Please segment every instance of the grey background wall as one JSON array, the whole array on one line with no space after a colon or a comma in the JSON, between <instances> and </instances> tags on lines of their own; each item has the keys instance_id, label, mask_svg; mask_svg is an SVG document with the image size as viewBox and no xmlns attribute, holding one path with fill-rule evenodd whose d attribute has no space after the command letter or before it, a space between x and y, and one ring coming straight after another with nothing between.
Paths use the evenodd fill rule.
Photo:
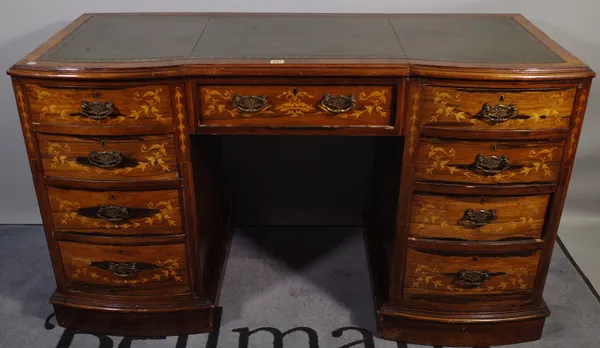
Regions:
<instances>
[{"instance_id":1,"label":"grey background wall","mask_svg":"<svg viewBox=\"0 0 600 348\"><path fill-rule=\"evenodd\" d=\"M363 12L511 12L523 14L562 45L589 64L593 69L600 72L600 27L597 16L600 12L600 4L595 0L425 0L411 1L381 0L363 1L331 0L274 1L264 0L179 1L147 0L141 1L41 0L0 0L0 69L3 73L12 64L82 13L87 12L142 12L153 11L172 12L195 11L225 12L230 11L247 12ZM9 78L2 74L0 80L0 223L9 224L18 223L39 224L40 220ZM597 229L596 220L600 214L600 126L600 81L596 81L592 92L562 226L561 233L566 234L579 229L582 222L588 221L587 228ZM312 163L303 163L316 168L330 168L346 180L347 185L367 179L368 174L349 158L342 166L337 166L330 156L325 156L323 160ZM228 154L228 165L241 175L248 175L239 169L247 158L236 152L232 143ZM332 146L346 146L348 153L356 152L366 158L370 156L364 151L365 142L338 142ZM280 152L263 153L256 151L259 160L268 163L268 156L287 157ZM285 145L290 149L297 149L307 144L291 142ZM351 197L342 197L347 203L362 196L360 192ZM311 151L320 151L319 147L328 148L327 143L311 146ZM326 222L328 213L315 218L314 222ZM332 191L328 197L338 197L342 190ZM345 205L346 210L359 209L356 205ZM266 204L276 208L280 204L272 201ZM256 145L265 149L270 148L267 144ZM335 161L345 160L334 156ZM282 175L294 175L282 171ZM325 199L323 209L329 203ZM259 188L254 192L265 192ZM314 170L311 174L314 180Z\"/></svg>"}]
</instances>

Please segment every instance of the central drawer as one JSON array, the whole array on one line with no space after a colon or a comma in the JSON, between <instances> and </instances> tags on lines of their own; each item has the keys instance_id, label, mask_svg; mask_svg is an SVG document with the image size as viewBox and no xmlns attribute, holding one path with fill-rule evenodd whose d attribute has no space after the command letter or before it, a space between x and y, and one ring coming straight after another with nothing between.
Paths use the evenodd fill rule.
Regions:
<instances>
[{"instance_id":1,"label":"central drawer","mask_svg":"<svg viewBox=\"0 0 600 348\"><path fill-rule=\"evenodd\" d=\"M304 126L387 126L392 125L393 90L394 86L354 86L350 85L338 86L334 85L320 86L238 85L222 86L203 85L199 87L201 118L201 123L207 125Z\"/></svg>"}]
</instances>

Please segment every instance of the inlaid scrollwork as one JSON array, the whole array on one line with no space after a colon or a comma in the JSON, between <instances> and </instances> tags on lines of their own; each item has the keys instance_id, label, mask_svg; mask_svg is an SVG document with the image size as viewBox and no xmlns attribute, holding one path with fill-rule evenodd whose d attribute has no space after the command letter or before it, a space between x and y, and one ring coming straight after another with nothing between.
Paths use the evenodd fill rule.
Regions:
<instances>
[{"instance_id":1,"label":"inlaid scrollwork","mask_svg":"<svg viewBox=\"0 0 600 348\"><path fill-rule=\"evenodd\" d=\"M557 91L553 93L543 93L531 98L537 98L536 110L521 114L515 102L506 104L502 103L504 96L500 96L501 104L495 104L491 101L483 103L479 111L475 110L468 111L469 107L467 103L475 101L469 99L467 92L446 88L435 88L432 90L433 96L433 103L437 108L429 117L429 119L423 119L423 122L432 123L451 121L461 123L484 124L490 127L496 127L502 123L513 124L521 124L528 120L534 123L543 122L552 122L555 126L560 126L565 124L568 115L562 115L559 110L567 108L569 99L567 97L570 91ZM490 97L482 95L481 99L486 99ZM528 103L534 104L533 100Z\"/></svg>"},{"instance_id":2,"label":"inlaid scrollwork","mask_svg":"<svg viewBox=\"0 0 600 348\"><path fill-rule=\"evenodd\" d=\"M68 99L61 93L34 86L33 91L37 101L42 105L39 115L40 120L44 120L50 116L57 116L63 119L73 118L88 122L95 123L100 121L104 124L109 124L113 122L122 122L128 119L138 120L143 115L147 117L151 117L162 123L168 122L159 108L162 101L161 97L162 89L158 88L144 92L145 93L136 92L128 97L137 102L139 108L129 110L128 115L126 110L121 110L114 101L82 100L78 111L73 110L69 111L67 107L74 102ZM91 96L96 99L99 95L99 92L94 92Z\"/></svg>"},{"instance_id":3,"label":"inlaid scrollwork","mask_svg":"<svg viewBox=\"0 0 600 348\"><path fill-rule=\"evenodd\" d=\"M169 157L167 151L167 142L151 144L142 144L139 151L143 158L135 159L135 166L120 166L124 159L119 151L106 151L98 152L93 150L87 158L88 165L81 163L78 158L71 155L72 148L68 143L48 142L47 152L51 159L50 168L54 169L58 169L62 166L66 166L88 172L93 171L99 174L103 174L110 170L112 174L127 173L135 171L144 171L149 167L159 168L163 172L170 172L171 169L168 163Z\"/></svg>"},{"instance_id":4,"label":"inlaid scrollwork","mask_svg":"<svg viewBox=\"0 0 600 348\"><path fill-rule=\"evenodd\" d=\"M149 202L146 208L131 208L113 205L105 205L94 207L90 207L79 201L73 201L57 197L58 208L61 218L60 225L68 225L71 221L76 221L83 226L92 226L97 228L114 229L120 229L124 230L138 228L142 226L151 226L158 222L166 222L168 226L176 226L177 224L173 216L178 213L174 207L174 201L168 200L157 202ZM138 211L139 215L134 217L130 216L130 211Z\"/></svg>"},{"instance_id":5,"label":"inlaid scrollwork","mask_svg":"<svg viewBox=\"0 0 600 348\"><path fill-rule=\"evenodd\" d=\"M32 136L31 127L29 123L29 116L27 110L23 91L20 85L16 87L17 104L20 114L22 120L22 124L23 130L26 140L27 145L32 152L34 148Z\"/></svg>"},{"instance_id":6,"label":"inlaid scrollwork","mask_svg":"<svg viewBox=\"0 0 600 348\"><path fill-rule=\"evenodd\" d=\"M426 146L429 149L428 154L429 165L425 170L425 174L430 174L446 172L451 175L457 174L466 176L470 179L478 181L483 181L491 178L497 181L511 179L517 176L528 176L532 171L544 173L542 174L547 177L552 176L552 172L548 162L553 160L555 151L557 151L559 147L537 150L531 150L528 155L529 164L525 165L521 164L517 165L511 163L506 155L496 156L486 156L478 154L472 164L468 165L453 163L452 162L457 153L455 149L451 147L444 147L431 144Z\"/></svg>"},{"instance_id":7,"label":"inlaid scrollwork","mask_svg":"<svg viewBox=\"0 0 600 348\"><path fill-rule=\"evenodd\" d=\"M131 262L111 261L92 261L91 259L78 257L70 257L71 264L74 268L70 275L71 279L78 281L82 281L86 279L94 281L102 281L109 284L134 286L154 282L165 281L171 279L176 282L182 283L184 280L183 275L179 273L181 260L178 258L173 258L162 260L157 260L153 263L129 261ZM97 270L108 270L118 278L113 278L109 276L102 277ZM142 271L153 271L151 278L139 275Z\"/></svg>"},{"instance_id":8,"label":"inlaid scrollwork","mask_svg":"<svg viewBox=\"0 0 600 348\"><path fill-rule=\"evenodd\" d=\"M585 111L589 90L587 89L583 89L579 92L579 96L575 110L575 116L573 121L573 125L570 137L569 138L567 146L567 154L569 158L572 158L575 153L575 149L576 147L581 125Z\"/></svg>"},{"instance_id":9,"label":"inlaid scrollwork","mask_svg":"<svg viewBox=\"0 0 600 348\"><path fill-rule=\"evenodd\" d=\"M438 265L426 265L420 264L415 267L414 273L418 278L410 285L410 288L420 288L424 285L432 284L435 289L443 289L452 292L488 292L505 290L510 285L515 286L519 289L526 289L529 287L525 282L524 277L528 276L528 271L525 267L519 268L510 268L503 272L490 273L487 271L459 270L458 272L449 274L441 273ZM495 276L507 278L496 285L484 285L490 278Z\"/></svg>"},{"instance_id":10,"label":"inlaid scrollwork","mask_svg":"<svg viewBox=\"0 0 600 348\"><path fill-rule=\"evenodd\" d=\"M179 86L178 85L175 89L176 108L178 124L177 128L179 132L179 139L181 152L185 154L187 149L186 142L187 137L186 134L185 118L184 113L184 107L182 101L183 95Z\"/></svg>"}]
</instances>

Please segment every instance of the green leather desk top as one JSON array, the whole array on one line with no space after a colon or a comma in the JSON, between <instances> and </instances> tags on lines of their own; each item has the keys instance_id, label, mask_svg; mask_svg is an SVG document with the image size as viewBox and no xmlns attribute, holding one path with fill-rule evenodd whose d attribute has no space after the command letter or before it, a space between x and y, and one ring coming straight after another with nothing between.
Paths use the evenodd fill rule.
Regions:
<instances>
[{"instance_id":1,"label":"green leather desk top","mask_svg":"<svg viewBox=\"0 0 600 348\"><path fill-rule=\"evenodd\" d=\"M124 62L181 59L250 59L255 58L278 59L348 59L406 59L459 62L504 63L562 63L563 59L533 35L511 15L468 16L452 15L267 15L233 14L227 15L185 14L103 14L90 17L55 46L40 57L39 61L90 62Z\"/></svg>"}]
</instances>

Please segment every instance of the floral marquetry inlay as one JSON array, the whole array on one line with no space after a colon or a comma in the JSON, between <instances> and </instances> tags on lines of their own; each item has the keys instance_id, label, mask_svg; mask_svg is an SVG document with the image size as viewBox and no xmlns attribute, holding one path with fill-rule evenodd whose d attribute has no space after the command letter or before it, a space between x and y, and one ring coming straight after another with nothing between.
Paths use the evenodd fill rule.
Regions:
<instances>
[{"instance_id":1,"label":"floral marquetry inlay","mask_svg":"<svg viewBox=\"0 0 600 348\"><path fill-rule=\"evenodd\" d=\"M120 229L125 230L138 228L142 226L151 226L158 222L165 222L170 226L176 226L177 224L173 216L176 212L174 206L174 201L168 200L157 202L148 202L147 207L149 212L149 216L126 220L120 223L112 223L97 216L91 217L86 216L81 213L83 208L87 208L81 201L72 201L56 197L60 214L60 225L66 225L75 220L84 226L92 226L97 228L114 229Z\"/></svg>"},{"instance_id":2,"label":"floral marquetry inlay","mask_svg":"<svg viewBox=\"0 0 600 348\"><path fill-rule=\"evenodd\" d=\"M129 117L132 117L137 120L142 113L146 115L153 116L156 120L161 121L165 120L157 107L157 105L161 103L160 93L163 89L154 89L146 92L142 94L136 92L134 95L134 99L139 102L139 109L135 110L130 110L130 113Z\"/></svg>"},{"instance_id":3,"label":"floral marquetry inlay","mask_svg":"<svg viewBox=\"0 0 600 348\"><path fill-rule=\"evenodd\" d=\"M460 103L462 97L460 93L456 92L457 93L452 94L445 92L441 92L438 90L434 90L435 96L433 100L436 106L438 107L433 116L432 114L427 122L437 122L441 119L454 118L458 122L468 122L475 123L478 121L475 119L469 119L469 115L465 112L460 110L460 105L457 103Z\"/></svg>"},{"instance_id":4,"label":"floral marquetry inlay","mask_svg":"<svg viewBox=\"0 0 600 348\"><path fill-rule=\"evenodd\" d=\"M236 108L231 106L235 92L231 90L226 90L222 91L214 89L205 89L204 102L206 105L203 115L206 116L211 116L221 114L226 114L233 118L240 117L250 117L258 115L270 114L274 114L274 112L270 111L272 105L267 105L259 111L254 113L246 113L242 112Z\"/></svg>"},{"instance_id":5,"label":"floral marquetry inlay","mask_svg":"<svg viewBox=\"0 0 600 348\"><path fill-rule=\"evenodd\" d=\"M577 141L586 107L589 90L583 88L580 92L575 111L575 117L573 121L573 126L571 134L569 138L567 150L568 157L572 158L575 152Z\"/></svg>"},{"instance_id":6,"label":"floral marquetry inlay","mask_svg":"<svg viewBox=\"0 0 600 348\"><path fill-rule=\"evenodd\" d=\"M285 113L287 115L292 117L296 117L304 115L304 112L315 112L314 103L308 104L304 100L315 100L316 98L312 95L307 92L295 92L291 89L278 95L277 98L283 101L283 103L278 104L276 108L278 110Z\"/></svg>"},{"instance_id":7,"label":"floral marquetry inlay","mask_svg":"<svg viewBox=\"0 0 600 348\"><path fill-rule=\"evenodd\" d=\"M409 145L409 155L413 154L415 149L415 145L416 137L418 129L417 125L419 105L420 98L419 87L416 87L413 95L412 96L412 100L411 115L409 119L409 137L408 141Z\"/></svg>"},{"instance_id":8,"label":"floral marquetry inlay","mask_svg":"<svg viewBox=\"0 0 600 348\"><path fill-rule=\"evenodd\" d=\"M59 209L62 213L60 224L66 224L70 221L77 220L84 225L89 223L89 219L85 216L79 215L78 210L82 208L81 202L73 202L57 198L58 205Z\"/></svg>"},{"instance_id":9,"label":"floral marquetry inlay","mask_svg":"<svg viewBox=\"0 0 600 348\"><path fill-rule=\"evenodd\" d=\"M545 107L538 112L532 112L530 116L533 121L536 122L542 121L548 119L552 122L558 125L562 124L563 122L560 117L560 113L558 110L559 107L572 100L567 99L567 90L562 92L557 92L552 94L548 94L542 95L539 99L539 104Z\"/></svg>"},{"instance_id":10,"label":"floral marquetry inlay","mask_svg":"<svg viewBox=\"0 0 600 348\"><path fill-rule=\"evenodd\" d=\"M459 164L453 163L458 152L452 147L445 147L433 145L427 145L429 165L425 170L425 174L446 173L453 175L462 175L474 180L492 179L497 181L510 179L520 176L527 176L533 172L540 173L545 177L550 177L554 174L548 164L553 160L558 147L535 150L530 150L527 156L529 163L525 165L513 165L502 171L494 174L482 174L471 169L470 164Z\"/></svg>"},{"instance_id":11,"label":"floral marquetry inlay","mask_svg":"<svg viewBox=\"0 0 600 348\"><path fill-rule=\"evenodd\" d=\"M51 161L50 168L56 169L62 166L79 169L88 172L93 171L99 174L105 173L109 171L114 174L127 173L135 171L144 171L150 167L159 168L164 172L169 172L172 170L167 163L169 159L167 151L167 142L155 144L141 144L139 152L144 159L140 158L135 166L131 166L119 168L100 168L82 164L74 157L70 155L72 146L67 143L47 142L47 149L48 153L51 157Z\"/></svg>"},{"instance_id":12,"label":"floral marquetry inlay","mask_svg":"<svg viewBox=\"0 0 600 348\"><path fill-rule=\"evenodd\" d=\"M126 120L138 121L141 117L153 119L160 123L165 123L170 121L164 116L164 106L161 106L162 102L161 94L164 94L162 88L155 88L141 92L137 89L130 93L125 89L116 101L109 98L116 94L113 90L105 93L111 95L104 97L98 92L78 92L80 95L73 95L67 94L67 91L58 91L37 86L32 86L33 94L39 109L38 116L40 121L48 121L48 117L55 116L62 120L67 120L71 119L85 122L93 124L100 122L108 124L113 123L120 123ZM109 103L114 106L108 114L100 119L91 118L84 115L83 107L84 101L90 102Z\"/></svg>"},{"instance_id":13,"label":"floral marquetry inlay","mask_svg":"<svg viewBox=\"0 0 600 348\"><path fill-rule=\"evenodd\" d=\"M573 90L517 92L507 93L506 100L504 94L497 92L485 92L438 87L430 89L429 94L432 103L432 107L421 121L423 123L469 123L473 126L486 128L491 127L514 127L525 126L535 128L555 128L568 126L569 111L573 98ZM505 118L490 118L485 114L495 109L509 111Z\"/></svg>"},{"instance_id":14,"label":"floral marquetry inlay","mask_svg":"<svg viewBox=\"0 0 600 348\"><path fill-rule=\"evenodd\" d=\"M201 93L203 99L202 114L207 119L213 119L225 116L232 118L259 118L263 116L284 116L292 118L298 118L306 116L322 115L327 118L348 119L357 120L368 116L385 120L390 116L390 95L391 88L379 87L342 88L340 93L339 87L333 88L309 86L301 88L284 88L273 86L268 86L263 89L251 90L247 85L238 89L232 88L203 88ZM332 112L322 104L326 96L352 98L356 104L341 112ZM265 105L258 105L255 110L244 110L244 105L236 105L236 95L240 101L245 98L259 101Z\"/></svg>"},{"instance_id":15,"label":"floral marquetry inlay","mask_svg":"<svg viewBox=\"0 0 600 348\"><path fill-rule=\"evenodd\" d=\"M73 256L70 260L73 267L73 271L70 276L72 280L83 281L88 280L90 281L118 285L127 285L134 286L154 282L158 282L171 279L176 282L184 282L183 276L180 272L180 266L181 260L178 258L174 258L162 260L157 260L152 264L147 265L146 268L151 270L152 273L147 276L138 276L134 274L131 279L116 278L112 276L103 276L98 273L108 268L103 264L116 264L116 262L95 262L87 258L77 257ZM135 268L135 263L132 263L132 268Z\"/></svg>"},{"instance_id":16,"label":"floral marquetry inlay","mask_svg":"<svg viewBox=\"0 0 600 348\"><path fill-rule=\"evenodd\" d=\"M26 138L27 145L30 150L34 150L34 147L32 139L31 127L29 123L29 117L27 112L25 100L23 91L21 86L17 86L16 89L17 102L20 113L22 120L24 134Z\"/></svg>"},{"instance_id":17,"label":"floral marquetry inlay","mask_svg":"<svg viewBox=\"0 0 600 348\"><path fill-rule=\"evenodd\" d=\"M181 88L178 86L175 90L176 105L178 124L177 128L179 132L180 147L181 151L185 154L187 149L186 142L186 132L184 111L184 107L182 101L183 96L181 92Z\"/></svg>"},{"instance_id":18,"label":"floral marquetry inlay","mask_svg":"<svg viewBox=\"0 0 600 348\"><path fill-rule=\"evenodd\" d=\"M447 171L451 174L459 173L459 169L448 165L452 159L456 155L456 151L452 148L444 149L443 147L439 147L432 145L428 145L429 152L428 157L431 161L431 165L425 170L426 174L431 174L435 171Z\"/></svg>"},{"instance_id":19,"label":"floral marquetry inlay","mask_svg":"<svg viewBox=\"0 0 600 348\"><path fill-rule=\"evenodd\" d=\"M529 273L527 269L523 267L517 268L509 268L499 276L506 278L497 285L493 286L483 283L479 286L463 288L452 284L452 276L441 274L440 269L437 265L430 266L420 264L415 267L414 272L417 278L410 286L410 288L419 288L424 285L431 285L436 289L442 289L454 292L484 292L501 291L510 286L519 289L527 289L528 287L524 279Z\"/></svg>"},{"instance_id":20,"label":"floral marquetry inlay","mask_svg":"<svg viewBox=\"0 0 600 348\"><path fill-rule=\"evenodd\" d=\"M43 105L39 116L42 121L50 114L57 114L63 119L71 117L71 113L67 110L62 108L59 106L65 102L64 98L57 92L49 92L46 90L40 88L36 88L35 93L37 100ZM75 117L79 116L74 115Z\"/></svg>"},{"instance_id":21,"label":"floral marquetry inlay","mask_svg":"<svg viewBox=\"0 0 600 348\"><path fill-rule=\"evenodd\" d=\"M457 235L469 235L475 230L471 227L465 227L457 224L458 216L453 216L457 219L449 220L450 214L448 207L443 204L436 204L424 202L419 202L419 216L422 222L415 224L416 230L423 229L428 225L433 225L438 227L443 230L451 229L457 232ZM534 216L538 215L539 211L538 207L532 204L525 206L521 206L521 201L519 200L517 206L517 211L522 211L526 213L513 221L508 222L507 226L509 230L515 230L520 225L525 225L533 229L535 226ZM492 234L497 234L503 231L505 227L492 222L488 225L477 227L477 231ZM502 211L498 212L501 216Z\"/></svg>"}]
</instances>

